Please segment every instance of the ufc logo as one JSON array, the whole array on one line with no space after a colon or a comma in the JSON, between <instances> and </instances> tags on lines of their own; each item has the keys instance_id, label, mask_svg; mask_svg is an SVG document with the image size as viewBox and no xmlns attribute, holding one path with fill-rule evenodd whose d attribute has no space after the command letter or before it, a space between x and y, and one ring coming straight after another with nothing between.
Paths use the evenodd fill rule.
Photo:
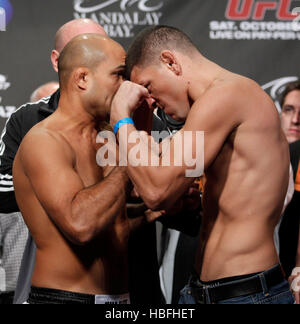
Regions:
<instances>
[{"instance_id":1,"label":"ufc logo","mask_svg":"<svg viewBox=\"0 0 300 324\"><path fill-rule=\"evenodd\" d=\"M297 31L296 32L300 31L300 7L297 7L293 9L293 14L297 15L296 16L296 19L295 17L292 23L292 27L293 31Z\"/></svg>"},{"instance_id":2,"label":"ufc logo","mask_svg":"<svg viewBox=\"0 0 300 324\"><path fill-rule=\"evenodd\" d=\"M0 7L0 31L6 31L6 14L4 8Z\"/></svg>"},{"instance_id":3,"label":"ufc logo","mask_svg":"<svg viewBox=\"0 0 300 324\"><path fill-rule=\"evenodd\" d=\"M291 11L291 4L292 0L268 1L244 0L229 0L226 12L226 17L231 20L246 20L250 19L257 20L264 20L267 11L276 11L276 15L279 20L293 20L298 16Z\"/></svg>"}]
</instances>

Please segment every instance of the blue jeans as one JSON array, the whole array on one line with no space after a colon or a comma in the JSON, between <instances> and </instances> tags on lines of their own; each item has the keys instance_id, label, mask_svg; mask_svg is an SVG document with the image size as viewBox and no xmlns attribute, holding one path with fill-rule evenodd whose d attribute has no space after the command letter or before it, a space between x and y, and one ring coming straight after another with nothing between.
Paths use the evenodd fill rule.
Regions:
<instances>
[{"instance_id":1,"label":"blue jeans","mask_svg":"<svg viewBox=\"0 0 300 324\"><path fill-rule=\"evenodd\" d=\"M224 300L216 303L217 304L292 304L296 303L290 290L289 284L285 279L279 285L272 287L268 289L266 285L263 284L263 292L251 295ZM197 304L195 299L192 294L192 289L189 283L181 292L181 297L178 304ZM211 301L209 299L209 295L207 295L206 304L211 304ZM230 282L223 285L221 283L220 286L230 285ZM240 281L235 281L236 283Z\"/></svg>"}]
</instances>

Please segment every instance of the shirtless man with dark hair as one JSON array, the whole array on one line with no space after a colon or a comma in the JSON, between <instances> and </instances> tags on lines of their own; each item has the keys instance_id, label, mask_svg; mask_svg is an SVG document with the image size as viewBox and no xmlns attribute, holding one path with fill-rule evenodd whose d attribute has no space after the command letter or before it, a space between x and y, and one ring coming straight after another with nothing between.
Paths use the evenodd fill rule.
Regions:
<instances>
[{"instance_id":1,"label":"shirtless man with dark hair","mask_svg":"<svg viewBox=\"0 0 300 324\"><path fill-rule=\"evenodd\" d=\"M17 202L37 246L36 260L29 303L129 303L127 246L129 233L129 224L125 208L127 191L129 183L125 168L101 169L96 162L96 136L100 130L99 124L108 120L112 100L122 81L125 53L121 46L108 38L95 34L87 34L75 37L63 50L59 59L59 74L61 94L58 108L50 117L33 127L24 139L14 161L13 174Z\"/></svg>"},{"instance_id":2,"label":"shirtless man with dark hair","mask_svg":"<svg viewBox=\"0 0 300 324\"><path fill-rule=\"evenodd\" d=\"M111 124L115 128L120 146L127 147L128 173L137 191L151 210L169 209L186 190L195 179L186 176L189 165L178 166L171 157L170 166L161 166L165 153L174 158L176 140L189 132L193 134L188 153L195 153L200 149L204 156L204 169L206 180L203 199L204 217L198 255L195 264L196 274L192 276L189 284L182 292L182 303L294 303L293 298L280 266L273 239L274 229L280 218L289 181L289 155L288 144L281 129L279 117L273 102L261 88L253 81L225 70L202 55L185 34L174 28L163 26L159 26L143 31L132 44L127 54L126 66L128 76L132 82L123 82L112 103ZM130 151L135 146L127 140L136 129L128 119L138 108L144 99L150 107L159 106L174 119L185 122L183 129L174 136L170 143L169 149L160 156L160 166L132 167ZM157 152L153 152L142 132L140 141L141 151L148 151L149 160L154 161L158 158ZM200 131L204 132L204 148L197 146L196 134Z\"/></svg>"}]
</instances>

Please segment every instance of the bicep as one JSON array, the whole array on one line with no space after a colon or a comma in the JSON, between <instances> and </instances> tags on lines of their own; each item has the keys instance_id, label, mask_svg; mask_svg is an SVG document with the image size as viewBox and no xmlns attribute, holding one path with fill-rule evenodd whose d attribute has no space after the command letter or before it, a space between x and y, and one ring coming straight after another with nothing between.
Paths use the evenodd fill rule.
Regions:
<instances>
[{"instance_id":1,"label":"bicep","mask_svg":"<svg viewBox=\"0 0 300 324\"><path fill-rule=\"evenodd\" d=\"M139 193L149 207L153 209L165 207L168 209L189 187L193 183L194 179L200 177L209 167L216 158L230 134L238 124L238 118L235 107L232 104L232 98L227 93L225 97L214 93L198 101L194 104L190 111L184 128L171 139L169 138L163 141L162 146L162 154L159 160L160 166L155 167L137 168L128 167L130 176ZM150 153L154 156L154 152Z\"/></svg>"},{"instance_id":2,"label":"bicep","mask_svg":"<svg viewBox=\"0 0 300 324\"><path fill-rule=\"evenodd\" d=\"M236 112L231 102L227 102L225 98L223 103L220 98L213 101L211 97L211 100L206 99L195 103L191 110L186 123L183 129L183 133L192 132L192 140L191 149L195 157L200 148L203 154L204 166L204 170L207 170L211 165L218 155L228 137L239 124L238 117ZM203 138L203 141L200 142L197 138ZM199 142L201 146L199 149Z\"/></svg>"},{"instance_id":3,"label":"bicep","mask_svg":"<svg viewBox=\"0 0 300 324\"><path fill-rule=\"evenodd\" d=\"M238 117L233 106L226 96L222 102L222 98L214 99L209 97L198 101L193 106L189 114L185 125L182 130L173 137L169 146L170 148L166 155L170 155L171 159L170 164L172 167L166 169L160 174L161 180L169 183L169 192L184 192L191 184L195 178L202 176L204 171L209 168L218 155L228 137L238 124Z\"/></svg>"}]
</instances>

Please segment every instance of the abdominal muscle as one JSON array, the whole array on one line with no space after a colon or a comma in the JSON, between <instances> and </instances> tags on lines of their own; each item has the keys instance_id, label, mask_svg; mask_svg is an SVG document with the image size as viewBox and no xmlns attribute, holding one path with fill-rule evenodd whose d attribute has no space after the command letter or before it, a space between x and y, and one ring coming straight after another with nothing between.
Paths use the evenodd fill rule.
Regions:
<instances>
[{"instance_id":1,"label":"abdominal muscle","mask_svg":"<svg viewBox=\"0 0 300 324\"><path fill-rule=\"evenodd\" d=\"M200 239L200 244L196 262L196 269L202 281L212 281L224 278L243 275L260 272L267 270L280 262L275 248L273 236L275 225L268 222L263 223L260 219L244 221L232 218L228 221L225 216L219 215L214 225L204 224L205 228Z\"/></svg>"},{"instance_id":2,"label":"abdominal muscle","mask_svg":"<svg viewBox=\"0 0 300 324\"><path fill-rule=\"evenodd\" d=\"M51 244L41 244L37 242L36 262L32 282L33 286L45 288L56 289L81 293L98 295L102 294L111 295L117 295L129 292L128 291L127 235L117 233L117 225L114 225L106 234L90 243L85 246L78 246L74 245L60 235L56 235L52 231Z\"/></svg>"}]
</instances>

